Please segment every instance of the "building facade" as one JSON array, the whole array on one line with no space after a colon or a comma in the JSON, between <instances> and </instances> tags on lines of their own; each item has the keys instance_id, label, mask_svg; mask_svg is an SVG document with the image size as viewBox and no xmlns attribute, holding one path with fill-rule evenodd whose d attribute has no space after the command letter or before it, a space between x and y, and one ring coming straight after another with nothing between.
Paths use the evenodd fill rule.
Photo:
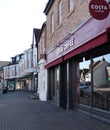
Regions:
<instances>
[{"instance_id":1,"label":"building facade","mask_svg":"<svg viewBox=\"0 0 110 130\"><path fill-rule=\"evenodd\" d=\"M37 65L38 61L37 63L38 57L38 48L36 48L37 41L39 33L40 33L40 29L35 29L34 27L33 32L33 44L32 42L33 54L32 52L33 56L33 60L34 74L33 72L34 80L34 84L33 82L35 92L37 92L38 86L38 78Z\"/></svg>"},{"instance_id":2,"label":"building facade","mask_svg":"<svg viewBox=\"0 0 110 130\"><path fill-rule=\"evenodd\" d=\"M13 83L13 84L15 88L16 89L32 91L37 91L37 70L36 66L37 62L37 49L35 45L36 45L36 41L39 33L39 29L33 29L33 36L31 48L30 48L26 50L21 54L17 55L14 57L12 57L12 60L9 65L5 66L4 69L4 83L8 86Z\"/></svg>"},{"instance_id":3,"label":"building facade","mask_svg":"<svg viewBox=\"0 0 110 130\"><path fill-rule=\"evenodd\" d=\"M110 108L110 81L107 77L107 68L110 62L109 56L110 58L110 47L109 43L110 35L110 15L103 20L96 20L90 16L88 5L89 5L90 0L86 0L82 1L78 0L60 0L56 1L52 0L49 0L44 10L44 12L46 15L46 60L45 69L47 69L48 74L48 82L47 80L48 92L47 99L57 104L58 106L68 110L71 109L88 113L93 117L95 113L103 118L108 117L109 112ZM103 78L105 78L103 83L100 78L98 78L100 86L95 86L96 84L94 78L95 76L100 74L99 71L94 72L93 68L94 62L92 61L97 61L103 57L107 61L107 65L102 69L104 74ZM83 88L84 95L82 96L80 88L80 79L81 75L79 71L83 69L88 69L90 72L88 76L86 74L86 79L89 78L90 82L90 90ZM100 68L98 65L97 70Z\"/></svg>"},{"instance_id":4,"label":"building facade","mask_svg":"<svg viewBox=\"0 0 110 130\"><path fill-rule=\"evenodd\" d=\"M9 61L0 61L0 90L1 90L3 86L3 82L4 80L3 79L4 75L3 71L3 67L8 65L9 63Z\"/></svg>"},{"instance_id":5,"label":"building facade","mask_svg":"<svg viewBox=\"0 0 110 130\"><path fill-rule=\"evenodd\" d=\"M37 92L39 95L40 100L45 101L47 100L47 71L44 66L45 66L46 62L46 22L44 22L42 26L39 34L39 35L37 43L38 42L36 45L38 49L38 62L37 66L38 70L38 90Z\"/></svg>"}]
</instances>

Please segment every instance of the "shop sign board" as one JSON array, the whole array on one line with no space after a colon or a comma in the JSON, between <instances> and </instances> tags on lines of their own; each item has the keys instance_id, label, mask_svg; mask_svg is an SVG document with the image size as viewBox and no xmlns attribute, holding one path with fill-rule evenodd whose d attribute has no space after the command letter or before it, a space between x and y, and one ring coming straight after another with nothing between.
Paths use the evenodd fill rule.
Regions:
<instances>
[{"instance_id":1,"label":"shop sign board","mask_svg":"<svg viewBox=\"0 0 110 130\"><path fill-rule=\"evenodd\" d=\"M68 38L67 36L58 43L53 49L48 52L46 58L47 64L52 62L64 56L70 52L78 48L86 43L90 41L96 37L100 36L101 34L106 33L106 30L109 26L110 28L110 14L106 19L102 20L99 22L98 20L94 19L90 19L87 23L83 25L77 30L73 33L69 34ZM92 49L92 46L91 47Z\"/></svg>"},{"instance_id":2,"label":"shop sign board","mask_svg":"<svg viewBox=\"0 0 110 130\"><path fill-rule=\"evenodd\" d=\"M73 46L75 45L74 38L75 37L71 37L67 40L69 41L64 42L61 46L57 48L56 53L58 55L67 50Z\"/></svg>"},{"instance_id":3,"label":"shop sign board","mask_svg":"<svg viewBox=\"0 0 110 130\"><path fill-rule=\"evenodd\" d=\"M14 90L15 86L15 80L9 80L8 83L8 89L13 88Z\"/></svg>"},{"instance_id":4,"label":"shop sign board","mask_svg":"<svg viewBox=\"0 0 110 130\"><path fill-rule=\"evenodd\" d=\"M106 18L109 14L109 4L104 0L91 0L91 2L89 4L89 9L90 13L93 17L94 18L98 20L102 20Z\"/></svg>"}]
</instances>

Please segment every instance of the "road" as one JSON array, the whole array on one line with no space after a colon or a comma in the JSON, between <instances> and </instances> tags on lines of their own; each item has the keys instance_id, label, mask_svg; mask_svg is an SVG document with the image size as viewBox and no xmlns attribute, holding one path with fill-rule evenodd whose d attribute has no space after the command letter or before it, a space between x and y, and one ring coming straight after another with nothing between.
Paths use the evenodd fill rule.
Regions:
<instances>
[{"instance_id":1,"label":"road","mask_svg":"<svg viewBox=\"0 0 110 130\"><path fill-rule=\"evenodd\" d=\"M48 102L44 102L37 100L30 99L29 96L32 93L27 92L17 91L13 92L10 92L6 94L0 94L0 130L108 130L110 129L108 124L103 124L103 123L93 119L89 118L88 119L81 117L76 113L66 112L65 110L61 109L54 105Z\"/></svg>"}]
</instances>

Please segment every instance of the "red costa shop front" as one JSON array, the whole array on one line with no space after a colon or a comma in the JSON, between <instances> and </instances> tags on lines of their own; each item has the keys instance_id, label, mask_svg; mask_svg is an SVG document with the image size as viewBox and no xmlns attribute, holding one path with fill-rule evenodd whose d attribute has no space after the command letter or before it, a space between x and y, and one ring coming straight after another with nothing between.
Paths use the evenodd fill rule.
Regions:
<instances>
[{"instance_id":1,"label":"red costa shop front","mask_svg":"<svg viewBox=\"0 0 110 130\"><path fill-rule=\"evenodd\" d=\"M110 112L110 81L107 80L107 67L110 66L110 14L108 17L102 20L97 20L93 18L91 18L78 28L72 33L68 34L65 38L60 41L58 45L54 47L54 49L47 54L47 64L45 65L45 69L48 69L48 100L55 102L58 106L68 110L68 109L72 109L85 111L94 115L94 113L103 117L107 117L104 115L109 115L110 118L109 110Z\"/></svg>"}]
</instances>

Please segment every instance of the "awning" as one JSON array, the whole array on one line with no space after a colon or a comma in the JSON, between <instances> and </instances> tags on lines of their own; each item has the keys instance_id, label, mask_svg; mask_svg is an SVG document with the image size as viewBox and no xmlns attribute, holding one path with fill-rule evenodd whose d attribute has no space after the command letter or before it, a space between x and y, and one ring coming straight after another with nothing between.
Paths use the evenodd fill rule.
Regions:
<instances>
[{"instance_id":1,"label":"awning","mask_svg":"<svg viewBox=\"0 0 110 130\"><path fill-rule=\"evenodd\" d=\"M64 60L66 60L74 56L87 51L94 48L107 42L108 40L108 33L106 32L102 34L89 41L78 48L70 52L64 56Z\"/></svg>"},{"instance_id":2,"label":"awning","mask_svg":"<svg viewBox=\"0 0 110 130\"><path fill-rule=\"evenodd\" d=\"M50 67L54 66L62 62L63 62L63 57L61 57L57 59L52 62L48 63L50 64L45 65L45 67L46 69Z\"/></svg>"}]
</instances>

